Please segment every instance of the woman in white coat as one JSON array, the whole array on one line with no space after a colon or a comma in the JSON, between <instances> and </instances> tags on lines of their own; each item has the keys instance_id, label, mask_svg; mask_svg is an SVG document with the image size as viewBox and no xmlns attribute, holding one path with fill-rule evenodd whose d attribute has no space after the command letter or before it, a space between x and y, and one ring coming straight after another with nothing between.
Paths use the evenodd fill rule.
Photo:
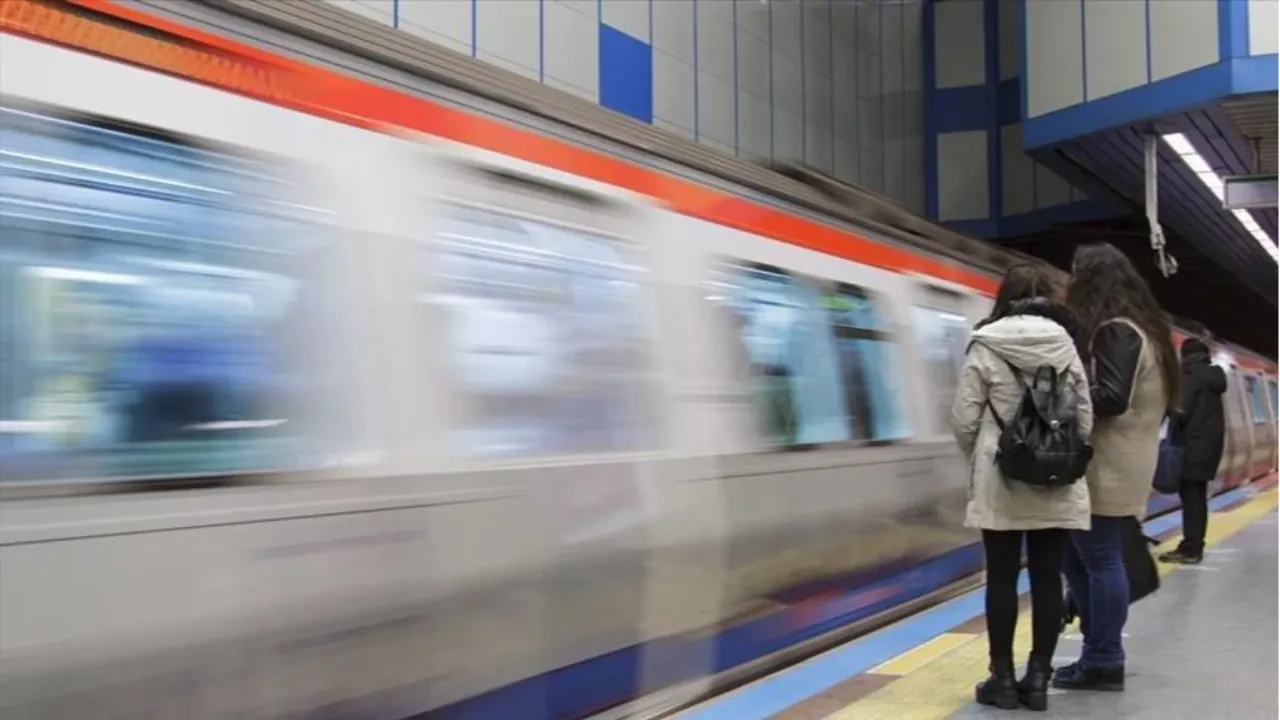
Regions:
<instances>
[{"instance_id":1,"label":"woman in white coat","mask_svg":"<svg viewBox=\"0 0 1280 720\"><path fill-rule=\"evenodd\" d=\"M1079 482L1060 488L1039 487L1003 477L996 463L997 445L1001 431L988 406L1006 420L1013 418L1022 399L1024 386L1040 367L1051 366L1066 380L1066 389L1075 405L1078 432L1087 440L1093 423L1089 383L1074 343L1069 311L1049 298L1052 288L1049 275L1034 265L1020 265L1007 272L990 313L974 330L952 411L953 434L970 462L970 490L965 525L982 531L987 568L986 611L992 675L975 689L979 703L1012 709L1021 704L1036 710L1046 710L1052 658L1060 632L1064 598L1060 572L1068 531L1090 528L1090 501L1087 483ZM1013 641L1018 612L1017 578L1020 572L1024 538L1031 585L1033 646L1025 677L1019 682L1014 678ZM1024 379L1014 376L1017 367Z\"/></svg>"}]
</instances>

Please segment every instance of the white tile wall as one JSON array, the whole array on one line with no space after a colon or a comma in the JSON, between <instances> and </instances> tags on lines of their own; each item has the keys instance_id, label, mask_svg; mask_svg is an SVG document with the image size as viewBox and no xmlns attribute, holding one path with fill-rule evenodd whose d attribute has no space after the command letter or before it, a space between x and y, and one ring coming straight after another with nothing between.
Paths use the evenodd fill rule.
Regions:
<instances>
[{"instance_id":1,"label":"white tile wall","mask_svg":"<svg viewBox=\"0 0 1280 720\"><path fill-rule=\"evenodd\" d=\"M1084 0L1085 24L1086 92L1089 101L1141 86L1147 82L1146 3L1142 2L1107 0ZM1177 0L1176 4L1182 4L1183 0Z\"/></svg>"},{"instance_id":2,"label":"white tile wall","mask_svg":"<svg viewBox=\"0 0 1280 720\"><path fill-rule=\"evenodd\" d=\"M937 151L939 170L939 220L946 221L985 219L988 215L988 196L987 135L983 130L938 134Z\"/></svg>"},{"instance_id":3,"label":"white tile wall","mask_svg":"<svg viewBox=\"0 0 1280 720\"><path fill-rule=\"evenodd\" d=\"M1218 32L1218 0L1180 0L1176 2L1156 2L1149 6L1151 53L1151 81L1154 82L1219 61Z\"/></svg>"},{"instance_id":4,"label":"white tile wall","mask_svg":"<svg viewBox=\"0 0 1280 720\"><path fill-rule=\"evenodd\" d=\"M431 0L431 2L402 2L399 7L400 29L429 41L465 53L471 53L472 9L471 0Z\"/></svg>"},{"instance_id":5,"label":"white tile wall","mask_svg":"<svg viewBox=\"0 0 1280 720\"><path fill-rule=\"evenodd\" d=\"M1247 14L1249 25L1248 30L1249 54L1254 56L1277 53L1280 48L1280 29L1278 21L1280 17L1280 0L1248 0Z\"/></svg>"},{"instance_id":6,"label":"white tile wall","mask_svg":"<svg viewBox=\"0 0 1280 720\"><path fill-rule=\"evenodd\" d=\"M961 87L984 84L984 47L983 2L970 0L953 1L949 2L938 2L934 8L934 24L937 41L937 52L935 56L935 73L937 88Z\"/></svg>"},{"instance_id":7,"label":"white tile wall","mask_svg":"<svg viewBox=\"0 0 1280 720\"><path fill-rule=\"evenodd\" d=\"M922 79L921 2L889 3L870 0L476 0L454 0L386 0L329 0L369 18L390 24L398 9L399 27L406 32L532 78L542 77L544 84L596 101L599 96L599 22L653 46L653 125L745 158L804 161L848 181L885 192L916 211L923 212ZM970 0L939 4L939 8L975 4Z\"/></svg>"},{"instance_id":8,"label":"white tile wall","mask_svg":"<svg viewBox=\"0 0 1280 720\"><path fill-rule=\"evenodd\" d=\"M1083 64L1081 0L1025 0L1027 47L1026 67L1027 115L1035 117L1083 102Z\"/></svg>"},{"instance_id":9,"label":"white tile wall","mask_svg":"<svg viewBox=\"0 0 1280 720\"><path fill-rule=\"evenodd\" d=\"M477 45L476 57L527 77L539 79L540 67L540 47L539 26L541 9L538 3L533 3L522 0L476 0L475 8L476 16L475 36Z\"/></svg>"}]
</instances>

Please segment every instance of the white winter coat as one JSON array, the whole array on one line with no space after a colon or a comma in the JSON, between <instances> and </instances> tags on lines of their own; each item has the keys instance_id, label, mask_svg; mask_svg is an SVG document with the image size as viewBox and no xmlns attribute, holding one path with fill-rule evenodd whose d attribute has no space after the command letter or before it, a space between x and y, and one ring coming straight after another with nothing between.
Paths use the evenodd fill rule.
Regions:
<instances>
[{"instance_id":1,"label":"white winter coat","mask_svg":"<svg viewBox=\"0 0 1280 720\"><path fill-rule=\"evenodd\" d=\"M1042 488L1002 477L995 461L1000 430L986 406L987 398L1003 420L1012 419L1024 392L1006 362L1023 370L1028 381L1037 368L1047 365L1066 372L1067 390L1076 403L1078 428L1083 438L1089 438L1094 423L1088 380L1070 335L1060 324L1039 315L1028 314L1008 316L974 331L952 410L952 425L955 436L970 465L970 484L965 526L989 530L1090 529L1090 493L1084 478L1064 488Z\"/></svg>"}]
</instances>

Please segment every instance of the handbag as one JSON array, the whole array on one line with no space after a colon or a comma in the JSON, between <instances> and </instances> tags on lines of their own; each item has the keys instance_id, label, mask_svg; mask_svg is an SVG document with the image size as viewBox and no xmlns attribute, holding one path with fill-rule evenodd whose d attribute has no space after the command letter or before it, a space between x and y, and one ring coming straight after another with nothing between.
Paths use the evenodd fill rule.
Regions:
<instances>
[{"instance_id":1,"label":"handbag","mask_svg":"<svg viewBox=\"0 0 1280 720\"><path fill-rule=\"evenodd\" d=\"M1181 424L1176 418L1166 417L1159 446L1158 459L1152 485L1155 490L1162 494L1178 494L1181 485L1184 451Z\"/></svg>"}]
</instances>

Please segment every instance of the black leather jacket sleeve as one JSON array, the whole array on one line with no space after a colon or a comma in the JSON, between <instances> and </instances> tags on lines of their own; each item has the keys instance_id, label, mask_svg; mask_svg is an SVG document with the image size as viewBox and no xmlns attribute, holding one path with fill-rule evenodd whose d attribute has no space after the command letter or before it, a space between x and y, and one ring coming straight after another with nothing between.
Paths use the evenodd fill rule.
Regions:
<instances>
[{"instance_id":1,"label":"black leather jacket sleeve","mask_svg":"<svg viewBox=\"0 0 1280 720\"><path fill-rule=\"evenodd\" d=\"M1092 353L1094 372L1091 393L1095 417L1113 417L1123 414L1128 409L1141 354L1143 343L1141 335L1126 323L1112 322L1100 327L1095 334L1092 343Z\"/></svg>"}]
</instances>

